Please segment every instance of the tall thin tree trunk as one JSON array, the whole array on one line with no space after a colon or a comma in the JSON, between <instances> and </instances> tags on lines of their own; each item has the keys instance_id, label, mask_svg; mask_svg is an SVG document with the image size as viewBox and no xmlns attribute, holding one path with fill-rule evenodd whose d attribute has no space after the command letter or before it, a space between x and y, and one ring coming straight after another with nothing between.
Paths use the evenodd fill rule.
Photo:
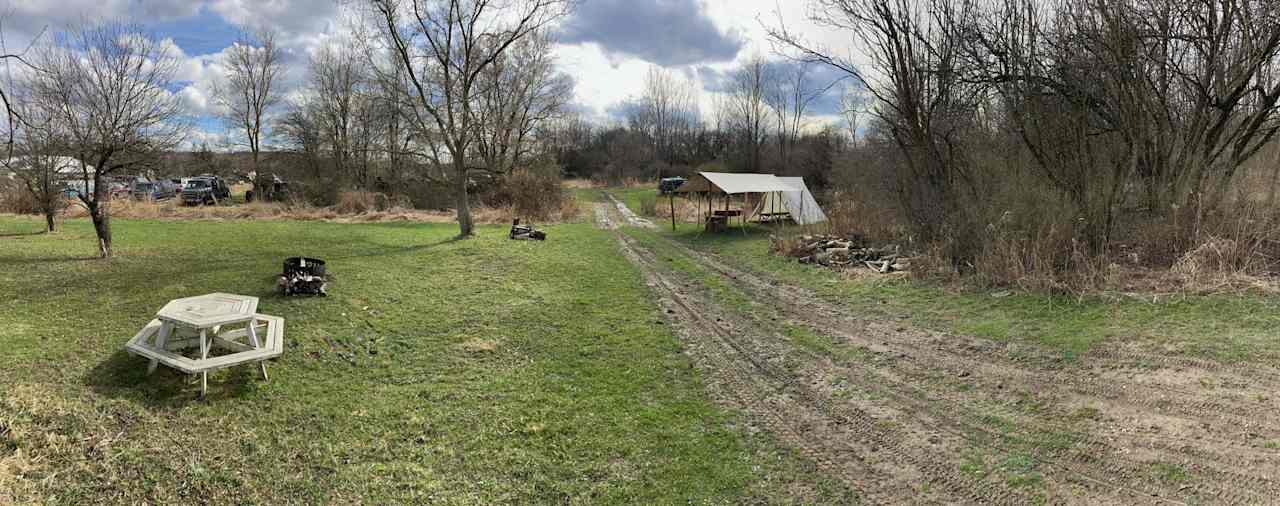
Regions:
<instances>
[{"instance_id":1,"label":"tall thin tree trunk","mask_svg":"<svg viewBox=\"0 0 1280 506\"><path fill-rule=\"evenodd\" d=\"M474 235L474 226L469 206L468 183L468 171L463 161L455 160L455 173L457 218L460 229L459 237L470 237Z\"/></svg>"},{"instance_id":2,"label":"tall thin tree trunk","mask_svg":"<svg viewBox=\"0 0 1280 506\"><path fill-rule=\"evenodd\" d=\"M88 207L98 241L100 257L105 259L112 257L112 235L110 227L110 219L108 210L104 203L104 195L107 191L97 189L102 187L100 184L95 190L95 199L88 203Z\"/></svg>"},{"instance_id":3,"label":"tall thin tree trunk","mask_svg":"<svg viewBox=\"0 0 1280 506\"><path fill-rule=\"evenodd\" d=\"M95 230L99 245L100 257L105 259L112 257L112 236L110 226L109 207L110 193L109 182L102 174L95 171L94 176L94 198L86 202ZM106 165L99 162L99 166Z\"/></svg>"},{"instance_id":4,"label":"tall thin tree trunk","mask_svg":"<svg viewBox=\"0 0 1280 506\"><path fill-rule=\"evenodd\" d=\"M261 176L259 172L259 152L256 142L252 148L252 168L253 176L251 179L251 191L255 198L260 201L266 201L265 196L259 187L258 182Z\"/></svg>"}]
</instances>

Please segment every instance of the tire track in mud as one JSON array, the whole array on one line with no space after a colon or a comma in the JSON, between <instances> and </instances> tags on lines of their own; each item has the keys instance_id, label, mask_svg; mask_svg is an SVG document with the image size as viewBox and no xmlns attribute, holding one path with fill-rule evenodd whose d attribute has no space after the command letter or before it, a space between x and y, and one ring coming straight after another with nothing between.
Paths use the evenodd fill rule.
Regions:
<instances>
[{"instance_id":1,"label":"tire track in mud","mask_svg":"<svg viewBox=\"0 0 1280 506\"><path fill-rule=\"evenodd\" d=\"M936 455L941 448L920 449L902 442L908 437L888 410L833 401L794 370L805 367L790 358L795 352L781 340L768 338L750 324L685 289L677 277L665 272L650 252L639 247L623 234L615 233L624 256L641 268L647 282L662 299L669 319L687 345L686 352L709 378L709 388L730 405L761 424L784 443L817 464L820 470L838 478L863 493L866 501L887 504L959 504L1027 504L1033 498L1009 489L1004 484L976 480L959 471L959 467ZM616 228L606 214L601 228Z\"/></svg>"},{"instance_id":2,"label":"tire track in mud","mask_svg":"<svg viewBox=\"0 0 1280 506\"><path fill-rule=\"evenodd\" d=\"M628 224L641 228L652 229L657 229L656 225L651 221L641 217L630 209L621 201L620 201L611 194L605 193L606 196L613 202L618 213L622 215Z\"/></svg>"},{"instance_id":3,"label":"tire track in mud","mask_svg":"<svg viewBox=\"0 0 1280 506\"><path fill-rule=\"evenodd\" d=\"M763 421L767 428L787 444L815 462L825 472L836 472L838 477L863 492L866 499L883 504L923 503L1024 504L1031 500L997 484L975 481L936 456L915 451L902 443L903 435L888 421L853 405L838 405L801 381L786 367L775 362L785 362L791 350L771 345L744 322L728 320L731 316L690 293L628 239L620 235L619 240L624 254L644 271L646 279L667 302L669 316L679 328L695 359L710 375L718 377L719 386L738 401L737 408ZM948 494L944 500L910 486L915 479L936 485ZM872 461L867 455L880 457Z\"/></svg>"},{"instance_id":4,"label":"tire track in mud","mask_svg":"<svg viewBox=\"0 0 1280 506\"><path fill-rule=\"evenodd\" d=\"M1006 456L1019 451L1011 445L1000 441L1009 439L1008 435L1000 434L979 425L960 423L951 414L957 412L955 406L926 406L924 401L904 395L893 388L878 387L882 382L866 381L867 374L875 372L865 370L855 374L841 365L833 364L804 350L792 349L793 354L806 355L806 363L822 365L817 368L820 372L832 373L855 382L861 388L871 390L893 401L891 408L900 412L897 416L880 421L942 429L951 440L963 443L955 446L976 445ZM1048 467L1058 469L1069 475L1070 481L1088 487L1093 494L1089 498L1089 503L1133 504L1136 499L1146 499L1151 502L1182 504L1178 500L1166 497L1159 488L1144 486L1134 487L1104 479L1108 475L1136 475L1137 471L1110 465L1105 470L1068 463L1043 462ZM1002 489L1003 484L971 479L966 476L959 480L971 486L958 494L983 503L996 503L1000 494L1019 499L1008 499L1018 503L1031 502L1027 496L1015 496L1015 491ZM939 448L928 448L932 461L922 471L944 476L958 474L959 464L937 456ZM891 379L883 376L878 379L904 390L915 389L899 379ZM1080 454L1079 458L1093 465L1095 460L1090 454ZM783 337L775 336L774 342L787 346ZM651 264L657 260L650 258L645 261ZM1065 491L1059 497L1070 496Z\"/></svg>"},{"instance_id":5,"label":"tire track in mud","mask_svg":"<svg viewBox=\"0 0 1280 506\"><path fill-rule=\"evenodd\" d=\"M833 371L844 372L841 376L855 381L851 375L819 357L809 355L799 371L770 370L768 364L759 362L755 357L784 357L791 354L807 355L807 350L795 349L783 336L761 337L769 333L739 331L746 325L739 323L737 327L712 325L681 334L691 344L698 343L699 334L716 336L723 347L702 357L722 358L732 353L755 366L755 370L738 369L743 375L770 377L807 401L803 406L821 409L844 424L862 428L866 432L852 433L853 441L873 441L876 445L870 451L879 453L887 440L896 442L889 454L908 469L898 471L909 476L920 475L930 484L939 484L949 495L946 503L1021 504L1040 501L1043 497L1025 495L1026 491L1012 489L1005 483L973 478L959 471L958 450L975 443L967 432L985 434L987 441L979 445L1008 455L1014 450L994 442L1004 436L974 425L959 425L939 409L921 409L918 403L908 401L896 391L880 389L879 393L897 401L894 406L854 406L847 399L838 404L814 386ZM672 322L680 326L680 320L707 321L698 310L685 301L690 298L668 274L664 274L652 252L640 247L625 235L617 234L624 254L643 269L652 286L666 288L660 292L683 309ZM1072 482L1089 484L1092 503L1132 504L1136 498L1149 498L1159 494L1109 482L1078 469L1072 476ZM782 437L784 441L814 459L825 471L832 460L822 452L832 446L849 445L850 439L827 438ZM902 443L907 432L928 432L926 427L944 427L950 448L920 448ZM872 488L867 489L869 495L887 503L922 502L920 496L909 500L899 491L910 488L898 485L896 495ZM703 364L710 374L722 370L725 362L721 359L719 366ZM797 431L775 426L771 430L794 436ZM915 431L896 430L896 425L917 427ZM709 307L709 297L697 301ZM941 439L935 436L928 441L935 444ZM899 411L899 405L909 407L908 411ZM1159 499L1155 502L1181 502ZM1048 467L1061 468L1051 462ZM743 410L752 413L750 405ZM858 480L845 480L856 485ZM715 323L725 321L718 316Z\"/></svg>"},{"instance_id":6,"label":"tire track in mud","mask_svg":"<svg viewBox=\"0 0 1280 506\"><path fill-rule=\"evenodd\" d=\"M1203 399L1204 392L1166 385L1155 385L1138 382L1119 384L1119 379L1106 376L1106 371L1115 369L1113 364L1102 370L1060 367L1029 371L1021 364L997 353L999 347L977 339L933 334L923 345L902 339L921 332L908 332L905 326L897 326L890 330L887 323L856 319L844 311L824 302L816 295L801 288L766 280L754 274L732 268L705 254L663 238L740 288L758 297L769 295L761 290L784 291L789 296L782 299L782 313L796 321L816 330L870 347L878 345L893 352L908 352L934 362L930 365L957 375L981 368L981 377L995 383L1031 384L1041 391L1061 392L1063 385L1070 385L1072 394L1085 394L1094 398L1118 401L1144 406L1165 414L1176 412L1202 419L1215 419L1226 424L1250 430L1267 429L1261 421L1274 415L1277 408L1252 401L1230 403ZM1280 458L1280 451L1244 447ZM1209 437L1226 445L1241 446L1239 442ZM1280 435L1280 427L1270 427L1273 435ZM872 339L864 336L869 331L882 339ZM1099 359L1088 357L1083 361L1097 364ZM1181 442L1187 438L1166 437ZM806 301L798 307L796 299Z\"/></svg>"},{"instance_id":7,"label":"tire track in mud","mask_svg":"<svg viewBox=\"0 0 1280 506\"><path fill-rule=\"evenodd\" d=\"M1126 439L1131 442L1145 442L1144 449L1185 456L1183 464L1196 476L1209 481L1189 490L1185 485L1172 492L1207 501L1237 503L1267 503L1280 493L1280 484L1269 478L1274 474L1264 469L1261 476L1225 471L1220 468L1253 469L1266 460L1227 456L1186 443L1199 442L1200 438L1166 438L1114 433L1108 439ZM756 298L761 297L760 288L770 290L770 301L778 301L778 291L791 291L785 298L783 314L820 333L856 342L861 341L870 349L878 345L850 331L845 325L831 325L845 316L820 302L812 294L798 293L796 288L763 281L752 274L732 269L707 256L665 238L660 238L676 246ZM894 360L897 369L909 369L907 378L894 378L878 372L879 378L907 390L915 390L919 399L912 401L893 388L880 388L880 393L906 404L914 404L922 410L937 410L931 404L938 403L947 404L947 410L979 410L963 398L934 399L911 383L921 381L933 383L925 365L901 367L922 356L932 366L952 372L975 363L972 356L939 357L937 352L921 353L922 347L908 347L911 353L902 353L903 346L889 345L897 339L889 338L879 345L889 349L880 353L901 353L906 360ZM1098 466L1100 455L1105 455L1102 461L1107 476L1122 477L1136 486L1132 491L1168 497L1172 491L1143 479L1142 467L1145 463L1126 457L1125 453L1137 448L1117 448L1096 438L1081 436L1071 452L1059 452L1054 458L1069 461L1062 468L1088 476ZM1240 418L1231 416L1222 404L1207 403L1183 403L1178 406L1195 416L1206 417L1220 416L1231 422L1239 422ZM1035 379L1030 372L1022 371L1022 377L1005 377L1001 381L1019 382L1042 388L1052 388L1054 383ZM1105 396L1104 386L1068 380L1082 393ZM961 431L984 431L996 441L1002 436L970 424L952 423L952 428ZM1039 420L1040 429L1064 430L1066 425ZM1054 373L1052 380L1074 379L1073 371ZM1147 439L1170 439L1179 444L1146 441ZM1215 462L1219 467L1211 467L1201 464L1205 459ZM795 300L806 300L797 311ZM875 373L865 367L859 374ZM1260 452L1273 457L1277 452ZM1144 395L1134 400L1149 400ZM1151 407L1151 402L1138 402ZM1274 471L1274 458L1269 461ZM977 358L991 360L990 356Z\"/></svg>"},{"instance_id":8,"label":"tire track in mud","mask_svg":"<svg viewBox=\"0 0 1280 506\"><path fill-rule=\"evenodd\" d=\"M858 320L845 311L824 302L816 295L804 289L764 279L757 275L730 267L704 253L693 250L667 239L661 239L678 248L756 298L766 297L782 303L781 313L795 321L823 333L861 344L875 353L906 353L932 361L931 366L955 375L975 372L989 383L1031 384L1041 391L1061 392L1063 385L1071 386L1071 394L1084 394L1094 398L1141 405L1163 413L1178 412L1201 419L1216 419L1230 425L1253 430L1264 428L1259 421L1274 414L1277 409L1255 402L1230 404L1202 399L1203 392L1171 386L1160 386L1131 382L1117 385L1117 379L1106 377L1106 372L1059 366L1030 371L1023 365L997 352L1004 347L976 339L932 333L926 339L904 339L921 333L874 320ZM1240 446L1236 441L1214 439L1225 444ZM1280 450L1262 452L1280 457ZM1272 427L1274 435L1280 435L1280 427ZM1085 358L1086 362L1097 363L1097 358ZM778 292L785 293L785 298L773 297ZM869 332L878 338L865 337Z\"/></svg>"}]
</instances>

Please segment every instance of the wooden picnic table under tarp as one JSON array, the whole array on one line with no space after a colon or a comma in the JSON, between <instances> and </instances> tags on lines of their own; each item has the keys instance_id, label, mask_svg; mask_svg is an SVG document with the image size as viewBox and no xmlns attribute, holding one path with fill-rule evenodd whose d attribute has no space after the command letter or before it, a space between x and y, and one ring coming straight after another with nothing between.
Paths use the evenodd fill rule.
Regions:
<instances>
[{"instance_id":1,"label":"wooden picnic table under tarp","mask_svg":"<svg viewBox=\"0 0 1280 506\"><path fill-rule=\"evenodd\" d=\"M771 174L699 172L678 188L674 193L698 195L707 199L707 212L704 219L705 229L710 232L724 230L732 217L740 218L740 225L745 226L748 217L749 195L762 195L798 191L795 187ZM714 201L717 196L723 198L724 204L723 210L716 210ZM740 207L730 208L735 200L734 196L739 196Z\"/></svg>"}]
</instances>

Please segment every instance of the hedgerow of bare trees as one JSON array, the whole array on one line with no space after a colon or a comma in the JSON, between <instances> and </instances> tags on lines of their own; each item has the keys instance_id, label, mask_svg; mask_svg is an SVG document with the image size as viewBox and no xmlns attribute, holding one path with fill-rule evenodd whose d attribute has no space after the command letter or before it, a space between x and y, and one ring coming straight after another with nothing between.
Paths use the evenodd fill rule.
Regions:
<instances>
[{"instance_id":1,"label":"hedgerow of bare trees","mask_svg":"<svg viewBox=\"0 0 1280 506\"><path fill-rule=\"evenodd\" d=\"M260 176L260 168L262 145L269 121L268 114L281 100L280 80L285 76L281 50L276 41L279 36L273 31L264 29L253 31L244 28L236 42L225 51L221 62L224 72L223 81L218 83L213 93L224 119L250 151L252 164L250 168L254 174ZM255 195L263 195L256 176L253 180Z\"/></svg>"},{"instance_id":2,"label":"hedgerow of bare trees","mask_svg":"<svg viewBox=\"0 0 1280 506\"><path fill-rule=\"evenodd\" d=\"M1078 244L1092 256L1105 256L1127 223L1163 224L1174 231L1170 243L1190 248L1211 223L1244 213L1256 202L1234 183L1280 129L1277 102L1280 98L1280 4L1267 1L1203 0L1095 0L1075 1L813 0L811 4L814 22L854 35L854 51L816 46L783 26L772 27L770 38L796 58L841 69L873 96L869 129L897 148L894 176L898 203L918 239L944 245L955 266L971 265L989 246L975 240L1035 212L1010 213L1040 207L1040 229L1053 228L1067 254L1049 262L1051 269L1070 269L1081 257L1070 257L1071 244Z\"/></svg>"}]
</instances>

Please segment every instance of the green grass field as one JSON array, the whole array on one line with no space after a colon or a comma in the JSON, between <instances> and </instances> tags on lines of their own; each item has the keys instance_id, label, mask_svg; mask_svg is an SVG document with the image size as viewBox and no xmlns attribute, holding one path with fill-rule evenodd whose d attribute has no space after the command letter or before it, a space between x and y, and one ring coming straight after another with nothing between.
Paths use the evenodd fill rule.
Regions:
<instances>
[{"instance_id":1,"label":"green grass field","mask_svg":"<svg viewBox=\"0 0 1280 506\"><path fill-rule=\"evenodd\" d=\"M361 224L273 221L115 221L117 259L96 260L91 226L84 220L69 220L60 234L39 234L39 220L0 216L0 465L0 502L21 503L434 503L453 504L830 502L846 492L815 477L810 466L739 428L735 416L712 405L677 340L665 326L637 270L619 254L611 236L584 223L549 227L546 243L507 241L504 227L482 227L478 239L453 241L454 225ZM263 383L248 365L212 374L208 399L197 400L198 381L164 368L147 378L144 360L125 354L123 344L169 299L217 291L260 296L260 312L286 317L286 352L269 366L272 380ZM272 290L282 258L301 254L325 258L332 276L329 298L280 298Z\"/></svg>"},{"instance_id":2,"label":"green grass field","mask_svg":"<svg viewBox=\"0 0 1280 506\"><path fill-rule=\"evenodd\" d=\"M664 227L660 233L697 249L718 254L724 260L813 290L821 297L842 303L863 314L906 319L924 327L1004 341L1018 341L1038 344L1070 356L1095 348L1121 342L1171 353L1227 360L1280 361L1280 339L1276 339L1280 321L1280 298L1257 295L1179 295L1154 302L1128 297L1117 298L1052 296L1014 291L995 292L951 287L894 277L862 276L847 279L820 268L768 254L768 235L774 230L751 225L745 234L736 229L722 234L704 234L695 225L683 225L673 235ZM653 232L632 232L649 243L657 240Z\"/></svg>"}]
</instances>

